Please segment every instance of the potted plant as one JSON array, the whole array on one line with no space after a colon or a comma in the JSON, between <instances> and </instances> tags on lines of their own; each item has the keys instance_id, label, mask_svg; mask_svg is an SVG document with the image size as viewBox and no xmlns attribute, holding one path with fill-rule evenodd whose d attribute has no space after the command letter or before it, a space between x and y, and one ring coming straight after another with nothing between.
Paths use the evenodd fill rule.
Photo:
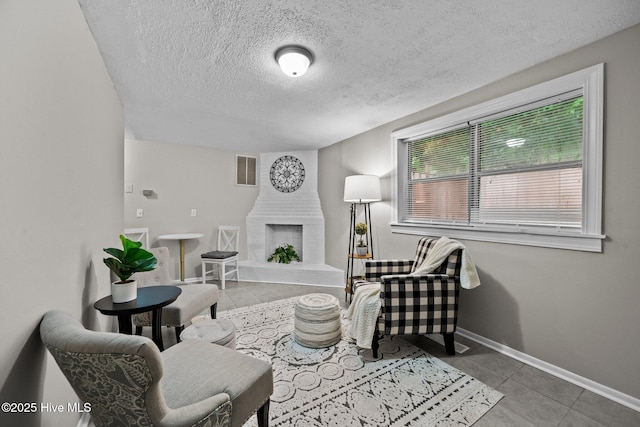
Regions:
<instances>
[{"instance_id":1,"label":"potted plant","mask_svg":"<svg viewBox=\"0 0 640 427\"><path fill-rule=\"evenodd\" d=\"M359 236L359 240L356 247L356 252L358 256L365 256L368 250L366 241L365 241L363 236L367 234L368 226L364 223L360 222L355 225L355 233Z\"/></svg>"},{"instance_id":2,"label":"potted plant","mask_svg":"<svg viewBox=\"0 0 640 427\"><path fill-rule=\"evenodd\" d=\"M123 235L120 235L123 249L111 248L105 248L104 251L113 257L109 258L104 258L103 261L109 268L120 280L112 283L111 288L113 303L121 303L131 301L137 298L137 282L129 277L136 273L154 270L157 260L155 256L141 247L143 243L130 240Z\"/></svg>"},{"instance_id":3,"label":"potted plant","mask_svg":"<svg viewBox=\"0 0 640 427\"><path fill-rule=\"evenodd\" d=\"M267 261L270 262L275 262L289 264L292 260L300 261L299 257L294 248L291 244L282 244L275 249L273 253L269 257Z\"/></svg>"}]
</instances>

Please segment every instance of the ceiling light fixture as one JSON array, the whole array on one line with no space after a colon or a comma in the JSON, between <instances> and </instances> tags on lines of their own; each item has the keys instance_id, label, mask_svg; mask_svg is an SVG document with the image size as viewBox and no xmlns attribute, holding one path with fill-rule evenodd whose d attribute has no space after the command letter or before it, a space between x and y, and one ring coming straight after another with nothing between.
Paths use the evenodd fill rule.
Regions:
<instances>
[{"instance_id":1,"label":"ceiling light fixture","mask_svg":"<svg viewBox=\"0 0 640 427\"><path fill-rule=\"evenodd\" d=\"M288 47L283 47L276 51L275 58L284 74L285 74L291 77L299 77L305 74L312 61L312 55L307 49L295 46L286 46Z\"/></svg>"}]
</instances>

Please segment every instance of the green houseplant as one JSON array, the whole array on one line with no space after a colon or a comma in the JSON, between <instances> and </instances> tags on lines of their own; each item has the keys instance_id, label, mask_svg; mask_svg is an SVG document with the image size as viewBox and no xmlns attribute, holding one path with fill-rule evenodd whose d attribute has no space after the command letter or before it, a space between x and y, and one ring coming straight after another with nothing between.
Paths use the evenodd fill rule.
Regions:
<instances>
[{"instance_id":1,"label":"green houseplant","mask_svg":"<svg viewBox=\"0 0 640 427\"><path fill-rule=\"evenodd\" d=\"M111 287L113 302L118 303L127 302L136 299L137 295L137 282L129 277L136 273L154 270L157 260L155 256L141 247L142 243L133 241L120 234L120 239L122 243L122 249L112 248L105 248L104 251L113 257L103 259L105 264L119 279L119 281L113 282Z\"/></svg>"},{"instance_id":2,"label":"green houseplant","mask_svg":"<svg viewBox=\"0 0 640 427\"><path fill-rule=\"evenodd\" d=\"M288 264L292 261L300 261L299 257L294 248L291 244L282 244L275 249L273 253L269 257L267 261L270 262L275 262Z\"/></svg>"},{"instance_id":3,"label":"green houseplant","mask_svg":"<svg viewBox=\"0 0 640 427\"><path fill-rule=\"evenodd\" d=\"M363 256L367 254L367 244L365 241L363 236L367 234L368 230L368 226L364 223L360 222L355 225L354 229L355 233L359 236L359 240L356 247L356 251L358 256Z\"/></svg>"}]
</instances>

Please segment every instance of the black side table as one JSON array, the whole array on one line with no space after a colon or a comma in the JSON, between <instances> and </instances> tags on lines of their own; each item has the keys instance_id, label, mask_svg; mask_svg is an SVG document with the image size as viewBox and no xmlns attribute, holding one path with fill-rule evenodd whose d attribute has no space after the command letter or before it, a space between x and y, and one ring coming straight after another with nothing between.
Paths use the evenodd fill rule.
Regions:
<instances>
[{"instance_id":1,"label":"black side table","mask_svg":"<svg viewBox=\"0 0 640 427\"><path fill-rule=\"evenodd\" d=\"M161 320L162 308L170 304L176 300L182 291L179 287L173 286L149 286L137 288L137 299L123 303L113 303L111 295L98 300L93 307L105 315L117 316L119 332L132 335L132 328L131 315L151 311L152 313L152 338L160 350L164 350L161 331Z\"/></svg>"}]
</instances>

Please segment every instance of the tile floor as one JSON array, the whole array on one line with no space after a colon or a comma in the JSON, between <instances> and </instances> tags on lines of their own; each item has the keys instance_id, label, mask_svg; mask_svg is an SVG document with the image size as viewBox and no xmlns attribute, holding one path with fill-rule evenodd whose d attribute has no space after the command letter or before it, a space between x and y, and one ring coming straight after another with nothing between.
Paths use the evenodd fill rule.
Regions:
<instances>
[{"instance_id":1,"label":"tile floor","mask_svg":"<svg viewBox=\"0 0 640 427\"><path fill-rule=\"evenodd\" d=\"M471 348L461 355L448 356L442 346L424 337L413 336L405 338L431 354L503 393L505 397L476 423L477 427L557 426L562 427L625 427L640 426L640 413L586 390L496 352L480 344L457 336L456 340ZM337 288L282 284L239 282L227 282L225 291L221 290L218 310L221 311L316 292L329 293L338 297L341 302L345 304L343 288ZM163 335L164 342L167 347L175 343L175 337L171 328L165 328Z\"/></svg>"}]
</instances>

